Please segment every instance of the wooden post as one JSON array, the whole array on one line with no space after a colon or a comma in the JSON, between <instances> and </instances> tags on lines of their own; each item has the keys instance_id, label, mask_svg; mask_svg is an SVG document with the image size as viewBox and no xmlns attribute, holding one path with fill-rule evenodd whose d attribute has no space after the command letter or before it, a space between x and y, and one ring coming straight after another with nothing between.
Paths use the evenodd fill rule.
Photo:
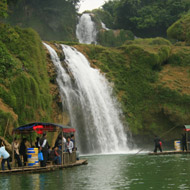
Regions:
<instances>
[{"instance_id":1,"label":"wooden post","mask_svg":"<svg viewBox=\"0 0 190 190\"><path fill-rule=\"evenodd\" d=\"M12 169L14 166L15 161L14 156L14 142L15 134L13 132L13 136L12 149Z\"/></svg>"},{"instance_id":2,"label":"wooden post","mask_svg":"<svg viewBox=\"0 0 190 190\"><path fill-rule=\"evenodd\" d=\"M7 130L9 122L9 117L8 119L4 133L4 139L7 131Z\"/></svg>"},{"instance_id":3,"label":"wooden post","mask_svg":"<svg viewBox=\"0 0 190 190\"><path fill-rule=\"evenodd\" d=\"M62 138L62 152L61 155L62 153L61 163L62 167L63 165L63 129L61 129L62 131L61 130Z\"/></svg>"},{"instance_id":4,"label":"wooden post","mask_svg":"<svg viewBox=\"0 0 190 190\"><path fill-rule=\"evenodd\" d=\"M32 148L32 143L31 132L30 134L30 144Z\"/></svg>"},{"instance_id":5,"label":"wooden post","mask_svg":"<svg viewBox=\"0 0 190 190\"><path fill-rule=\"evenodd\" d=\"M189 151L189 145L188 136L188 132L186 130L186 139L187 151Z\"/></svg>"},{"instance_id":6,"label":"wooden post","mask_svg":"<svg viewBox=\"0 0 190 190\"><path fill-rule=\"evenodd\" d=\"M75 141L74 145L74 149L76 152L76 146L77 148L76 144L76 140L75 131L74 134L74 143Z\"/></svg>"}]
</instances>

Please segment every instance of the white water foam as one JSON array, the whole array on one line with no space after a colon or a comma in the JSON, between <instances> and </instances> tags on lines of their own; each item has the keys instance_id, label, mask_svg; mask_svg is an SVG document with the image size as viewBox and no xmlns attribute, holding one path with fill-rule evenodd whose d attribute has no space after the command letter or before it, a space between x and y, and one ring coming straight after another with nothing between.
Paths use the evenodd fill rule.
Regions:
<instances>
[{"instance_id":1,"label":"white water foam","mask_svg":"<svg viewBox=\"0 0 190 190\"><path fill-rule=\"evenodd\" d=\"M97 32L95 24L92 20L90 14L86 13L84 15L83 13L79 20L79 23L77 24L76 31L76 35L80 43L89 44L94 44L98 43L96 41Z\"/></svg>"},{"instance_id":2,"label":"white water foam","mask_svg":"<svg viewBox=\"0 0 190 190\"><path fill-rule=\"evenodd\" d=\"M130 152L130 151L127 145L127 137L124 130L124 127L120 119L120 117L122 114L119 108L116 99L112 95L112 89L106 79L98 70L91 67L90 64L83 54L82 54L74 48L70 47L71 46L62 45L63 50L65 55L65 60L66 66L63 68L55 50L48 45L44 44L49 51L53 62L57 70L57 81L59 86L64 108L66 108L69 114L71 121L70 125L77 129L76 137L77 141L76 144L80 152L84 154L97 154L122 153Z\"/></svg>"}]
</instances>

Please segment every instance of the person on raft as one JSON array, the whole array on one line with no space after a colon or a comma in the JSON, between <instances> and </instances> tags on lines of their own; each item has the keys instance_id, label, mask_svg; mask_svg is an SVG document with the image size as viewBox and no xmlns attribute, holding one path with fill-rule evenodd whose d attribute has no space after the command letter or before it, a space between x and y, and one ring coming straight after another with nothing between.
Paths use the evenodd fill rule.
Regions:
<instances>
[{"instance_id":1,"label":"person on raft","mask_svg":"<svg viewBox=\"0 0 190 190\"><path fill-rule=\"evenodd\" d=\"M161 150L159 151L162 152L162 143L160 139L160 137L159 139L156 135L155 137L154 142L155 143L155 147L154 152L157 153L157 149Z\"/></svg>"}]
</instances>

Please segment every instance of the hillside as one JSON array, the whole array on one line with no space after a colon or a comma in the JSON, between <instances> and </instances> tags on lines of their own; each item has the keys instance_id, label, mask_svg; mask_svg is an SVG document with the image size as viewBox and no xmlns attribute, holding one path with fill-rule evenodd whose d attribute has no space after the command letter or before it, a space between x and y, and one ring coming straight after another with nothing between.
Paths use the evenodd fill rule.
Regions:
<instances>
[{"instance_id":1,"label":"hillside","mask_svg":"<svg viewBox=\"0 0 190 190\"><path fill-rule=\"evenodd\" d=\"M72 43L67 43L74 46L87 56L93 67L100 69L105 75L110 82L114 89L114 95L119 99L124 116L124 122L128 122L131 133L140 136L144 135L151 136L155 134L161 134L170 129L176 127L172 134L165 137L168 140L178 137L181 132L182 126L190 123L189 111L190 103L190 90L189 86L190 78L190 46L188 46L188 33L186 27L182 27L185 30L181 30L182 34L187 34L185 38L174 37L179 41L175 45L163 38L156 38L129 40L122 46L116 48L106 47L95 45L88 45ZM0 136L6 136L6 138L11 139L11 129L20 125L36 121L62 123L68 124L69 120L67 113L63 113L62 105L59 94L59 90L56 81L56 73L48 53L44 47L38 34L33 29L22 29L18 27L13 27L1 23L0 26L0 116ZM168 29L168 34L175 30L176 24L180 27L178 23L183 23L183 26L189 26L185 22L188 16L178 21ZM56 50L63 61L63 56L54 44L49 42Z\"/></svg>"},{"instance_id":2,"label":"hillside","mask_svg":"<svg viewBox=\"0 0 190 190\"><path fill-rule=\"evenodd\" d=\"M15 1L9 0L8 3L9 10L9 14L6 20L6 22L12 25L16 25L23 28L27 28L30 27L37 31L43 40L59 40L72 41L76 41L75 32L76 29L77 15L75 6L78 0L73 1L71 0L53 0L55 1L48 0L40 1L42 0L30 1L25 1L23 0L19 1Z\"/></svg>"},{"instance_id":3,"label":"hillside","mask_svg":"<svg viewBox=\"0 0 190 190\"><path fill-rule=\"evenodd\" d=\"M60 123L58 122L63 121L62 106L60 103L58 87L55 82L55 73L54 68L51 62L49 64L49 59L46 55L46 53L39 36L36 32L30 29L13 28L4 24L0 24L0 106L0 136L6 136L7 138L11 138L12 129L17 126L36 121L53 122Z\"/></svg>"},{"instance_id":4,"label":"hillside","mask_svg":"<svg viewBox=\"0 0 190 190\"><path fill-rule=\"evenodd\" d=\"M190 92L189 85L190 77L189 73L190 69L190 47L184 46L175 46L165 39L159 38L155 38L153 39L135 40L128 44L118 48L107 48L100 46L78 45L77 48L86 54L91 62L102 71L113 85L114 87L115 93L121 103L121 106L126 120L133 134L140 135L148 135L161 134L176 126L175 132L164 138L169 140L180 135L184 124L190 123L190 119L189 116L190 112L189 108L190 104Z\"/></svg>"}]
</instances>

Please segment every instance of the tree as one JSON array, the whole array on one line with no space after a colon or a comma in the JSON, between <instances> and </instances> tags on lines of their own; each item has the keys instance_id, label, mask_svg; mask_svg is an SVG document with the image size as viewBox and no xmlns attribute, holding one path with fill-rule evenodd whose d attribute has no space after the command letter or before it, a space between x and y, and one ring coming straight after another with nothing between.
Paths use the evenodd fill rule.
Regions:
<instances>
[{"instance_id":1,"label":"tree","mask_svg":"<svg viewBox=\"0 0 190 190\"><path fill-rule=\"evenodd\" d=\"M166 29L183 15L190 9L190 1L188 0L131 0L111 0L106 3L102 8L107 11L111 14L114 19L114 28L120 29L131 30L136 36L141 37L145 37L166 36Z\"/></svg>"},{"instance_id":2,"label":"tree","mask_svg":"<svg viewBox=\"0 0 190 190\"><path fill-rule=\"evenodd\" d=\"M7 0L0 0L0 18L5 18L7 15Z\"/></svg>"}]
</instances>

